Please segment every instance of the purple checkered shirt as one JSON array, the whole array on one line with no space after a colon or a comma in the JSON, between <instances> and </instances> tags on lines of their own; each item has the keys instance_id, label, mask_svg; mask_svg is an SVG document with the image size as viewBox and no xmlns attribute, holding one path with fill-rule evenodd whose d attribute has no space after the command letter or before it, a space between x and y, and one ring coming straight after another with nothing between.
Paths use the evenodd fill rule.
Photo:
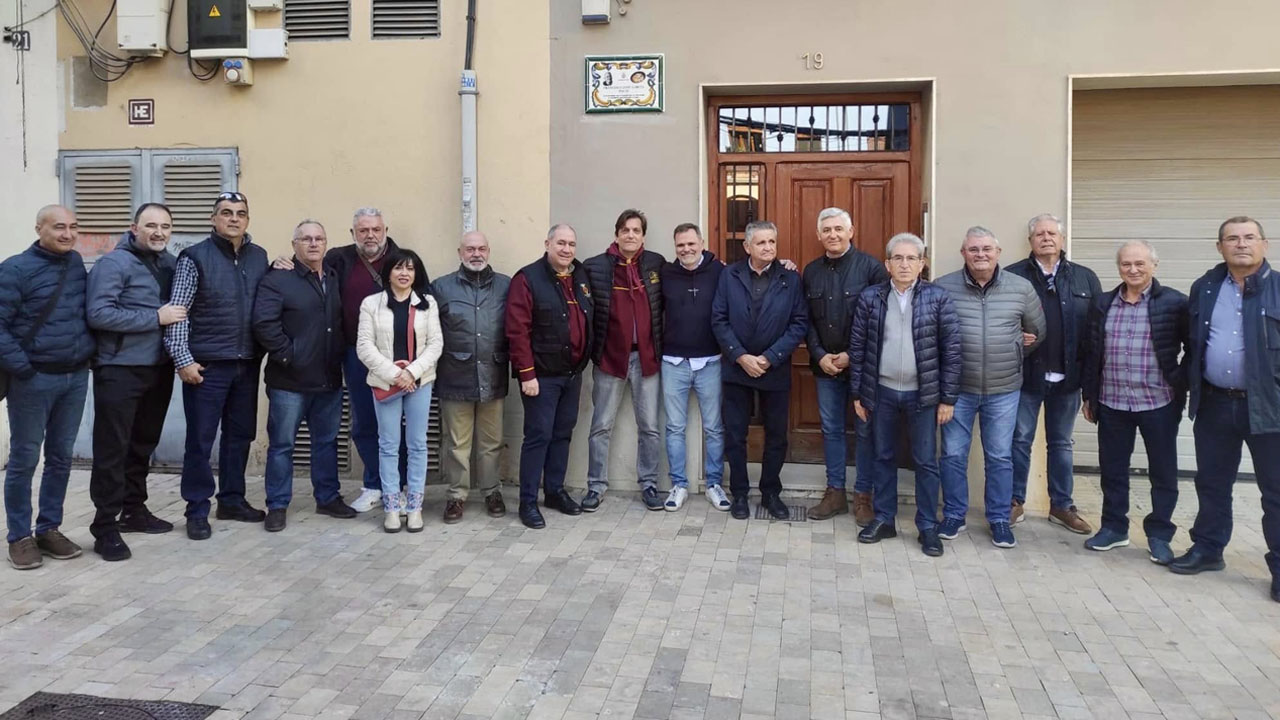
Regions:
<instances>
[{"instance_id":1,"label":"purple checkered shirt","mask_svg":"<svg viewBox=\"0 0 1280 720\"><path fill-rule=\"evenodd\" d=\"M1105 322L1105 351L1099 402L1115 410L1133 412L1150 411L1164 406L1173 401L1173 390L1165 380L1159 367L1151 337L1148 313L1150 285L1135 304L1124 301L1123 290L1117 292Z\"/></svg>"}]
</instances>

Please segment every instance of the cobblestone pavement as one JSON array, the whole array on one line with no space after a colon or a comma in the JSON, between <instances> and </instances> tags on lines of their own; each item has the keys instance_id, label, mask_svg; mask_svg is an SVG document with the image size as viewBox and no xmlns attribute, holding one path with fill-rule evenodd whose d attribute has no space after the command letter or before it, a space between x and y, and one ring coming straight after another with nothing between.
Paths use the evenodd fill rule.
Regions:
<instances>
[{"instance_id":1,"label":"cobblestone pavement","mask_svg":"<svg viewBox=\"0 0 1280 720\"><path fill-rule=\"evenodd\" d=\"M1264 717L1280 715L1280 605L1269 601L1256 488L1237 488L1236 525L1225 572L1182 578L1148 562L1140 527L1146 484L1135 479L1134 546L1098 555L1082 548L1083 539L1034 516L1018 527L1017 549L994 549L978 516L939 560L919 553L908 507L900 514L898 539L859 546L851 517L804 523L737 522L695 497L679 513L647 512L633 493L610 494L599 513L572 518L548 511L546 531L526 531L514 516L514 489L505 489L513 513L495 521L473 502L462 524L443 526L439 488L433 488L425 533L385 535L376 516L343 521L315 515L302 479L285 533L268 534L259 526L215 521L212 540L190 543L183 533L176 477L154 479L152 509L178 524L174 534L128 537L135 558L110 565L89 552L87 472L75 472L64 531L86 546L85 556L24 573L0 567L0 711L39 690L220 705L214 718L699 718ZM1184 549L1196 496L1184 483L1174 549ZM1095 478L1080 478L1078 502L1093 522L1100 506Z\"/></svg>"}]
</instances>

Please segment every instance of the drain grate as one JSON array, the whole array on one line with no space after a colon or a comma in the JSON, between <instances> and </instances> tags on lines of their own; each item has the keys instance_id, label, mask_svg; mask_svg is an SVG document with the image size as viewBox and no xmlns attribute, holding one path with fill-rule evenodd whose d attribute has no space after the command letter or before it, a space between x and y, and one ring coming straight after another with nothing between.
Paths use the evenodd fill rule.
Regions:
<instances>
[{"instance_id":1,"label":"drain grate","mask_svg":"<svg viewBox=\"0 0 1280 720\"><path fill-rule=\"evenodd\" d=\"M790 515L784 522L807 522L807 506L787 505ZM763 506L756 504L755 520L767 520L774 521L773 517L768 512Z\"/></svg>"},{"instance_id":2,"label":"drain grate","mask_svg":"<svg viewBox=\"0 0 1280 720\"><path fill-rule=\"evenodd\" d=\"M60 694L37 692L0 716L0 720L202 720L218 709L214 706L172 702L121 699L72 694Z\"/></svg>"}]
</instances>

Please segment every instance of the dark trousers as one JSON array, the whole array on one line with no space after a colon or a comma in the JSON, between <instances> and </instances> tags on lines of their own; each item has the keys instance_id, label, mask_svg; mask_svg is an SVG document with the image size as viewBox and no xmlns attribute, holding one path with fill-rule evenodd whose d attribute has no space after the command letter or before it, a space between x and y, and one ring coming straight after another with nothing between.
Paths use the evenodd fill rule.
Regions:
<instances>
[{"instance_id":1,"label":"dark trousers","mask_svg":"<svg viewBox=\"0 0 1280 720\"><path fill-rule=\"evenodd\" d=\"M368 370L358 358L355 348L351 345L344 356L343 369L351 415L351 438L364 467L363 484L364 489L381 490L380 464L378 426L375 404L370 387L367 383ZM402 490L407 476L407 447L405 438L402 433L399 455L399 466Z\"/></svg>"},{"instance_id":2,"label":"dark trousers","mask_svg":"<svg viewBox=\"0 0 1280 720\"><path fill-rule=\"evenodd\" d=\"M1257 484L1261 494L1263 536L1269 550L1265 558L1274 578L1280 579L1280 433L1250 433L1247 399L1230 397L1205 389L1202 393L1194 428L1197 468L1195 486L1200 508L1190 534L1194 546L1212 556L1220 556L1230 539L1232 531L1232 489L1240 463L1243 445L1247 444L1251 452Z\"/></svg>"},{"instance_id":3,"label":"dark trousers","mask_svg":"<svg viewBox=\"0 0 1280 720\"><path fill-rule=\"evenodd\" d=\"M1171 541L1177 529L1171 518L1178 499L1177 462L1177 436L1181 415L1180 409L1173 403L1150 411L1134 412L1115 410L1098 402L1097 409L1098 450L1103 500L1101 526L1127 535L1129 528L1130 465L1137 432L1141 433L1146 448L1151 486L1152 512L1145 517L1143 523L1144 533L1150 538Z\"/></svg>"},{"instance_id":4,"label":"dark trousers","mask_svg":"<svg viewBox=\"0 0 1280 720\"><path fill-rule=\"evenodd\" d=\"M174 370L171 364L156 366L102 366L93 371L94 417L92 444L93 459L89 490L97 512L89 530L95 538L117 530L118 516L143 510L148 497L146 483L151 457L160 439L174 384Z\"/></svg>"},{"instance_id":5,"label":"dark trousers","mask_svg":"<svg viewBox=\"0 0 1280 720\"><path fill-rule=\"evenodd\" d=\"M725 383L722 388L722 418L724 429L726 455L730 471L730 489L733 497L746 497L751 489L747 471L747 439L753 399L758 396L764 425L764 445L759 489L763 497L779 495L782 490L780 474L788 449L789 390L767 391L732 383Z\"/></svg>"},{"instance_id":6,"label":"dark trousers","mask_svg":"<svg viewBox=\"0 0 1280 720\"><path fill-rule=\"evenodd\" d=\"M577 420L582 380L581 373L570 376L538 378L539 392L536 396L521 395L524 411L523 440L521 450L519 471L520 485L520 505L536 504L539 485L543 486L545 495L554 495L563 489L568 463L570 443Z\"/></svg>"},{"instance_id":7,"label":"dark trousers","mask_svg":"<svg viewBox=\"0 0 1280 720\"><path fill-rule=\"evenodd\" d=\"M889 525L894 525L898 504L898 481L897 450L900 422L906 422L915 468L916 506L915 524L920 531L932 530L938 523L937 516L940 487L940 471L938 449L937 405L919 405L919 391L897 391L880 384L877 389L874 410L870 413L876 455L876 473L873 505L876 519Z\"/></svg>"},{"instance_id":8,"label":"dark trousers","mask_svg":"<svg viewBox=\"0 0 1280 720\"><path fill-rule=\"evenodd\" d=\"M250 445L256 436L259 387L259 361L216 361L206 364L202 382L196 385L184 384L182 389L187 429L181 483L181 495L187 503L186 516L190 518L203 518L209 515L211 497L216 493L219 504L245 505L245 473ZM221 431L218 466L218 480L216 485L209 457L220 425Z\"/></svg>"}]
</instances>

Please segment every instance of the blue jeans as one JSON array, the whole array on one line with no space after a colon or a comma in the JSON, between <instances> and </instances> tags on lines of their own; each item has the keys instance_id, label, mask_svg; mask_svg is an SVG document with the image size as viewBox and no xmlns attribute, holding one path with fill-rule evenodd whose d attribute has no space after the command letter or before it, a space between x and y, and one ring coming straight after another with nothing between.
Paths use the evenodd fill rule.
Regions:
<instances>
[{"instance_id":1,"label":"blue jeans","mask_svg":"<svg viewBox=\"0 0 1280 720\"><path fill-rule=\"evenodd\" d=\"M230 506L245 504L245 473L250 446L256 436L260 365L258 361L232 361L210 361L203 372L203 382L196 385L184 384L182 388L186 423L186 440L181 481L181 495L187 503L186 516L190 518L206 518L209 513L211 497L216 493L218 502ZM210 459L214 440L221 426L217 484L214 479Z\"/></svg>"},{"instance_id":2,"label":"blue jeans","mask_svg":"<svg viewBox=\"0 0 1280 720\"><path fill-rule=\"evenodd\" d=\"M696 394L701 414L705 447L704 466L705 482L708 487L722 484L724 465L724 444L721 414L721 373L719 360L710 362L700 370L694 372L687 358L678 365L662 362L661 381L666 419L665 440L672 486L688 487L686 445L686 432L690 390Z\"/></svg>"},{"instance_id":3,"label":"blue jeans","mask_svg":"<svg viewBox=\"0 0 1280 720\"><path fill-rule=\"evenodd\" d=\"M828 487L843 490L846 486L847 460L846 419L852 405L848 381L842 377L815 375L818 403ZM855 492L872 493L874 486L876 455L871 423L865 423L855 417Z\"/></svg>"},{"instance_id":4,"label":"blue jeans","mask_svg":"<svg viewBox=\"0 0 1280 720\"><path fill-rule=\"evenodd\" d=\"M658 465L662 442L659 428L660 376L656 373L647 377L643 376L638 352L632 352L629 357L627 378L617 378L595 367L593 371L593 411L588 443L588 488L603 493L608 487L608 468L611 437L624 390L629 385L632 392L633 411L637 427L638 447L636 461L638 482L641 489L657 486Z\"/></svg>"},{"instance_id":5,"label":"blue jeans","mask_svg":"<svg viewBox=\"0 0 1280 720\"><path fill-rule=\"evenodd\" d=\"M1253 461L1256 480L1261 496L1263 537L1268 548L1265 558L1274 579L1280 579L1280 433L1250 433L1248 402L1245 398L1232 398L1206 390L1201 393L1201 400L1193 426L1198 470L1194 479L1199 508L1190 536L1194 547L1212 556L1220 557L1231 537L1233 528L1232 490L1239 467L1243 445L1248 444Z\"/></svg>"},{"instance_id":6,"label":"blue jeans","mask_svg":"<svg viewBox=\"0 0 1280 720\"><path fill-rule=\"evenodd\" d=\"M363 488L381 490L378 425L377 416L374 409L375 401L367 381L368 369L359 359L353 346L347 349L343 364L344 375L351 411L351 438L364 467L363 478ZM402 476L406 474L407 448L403 440L399 452L398 468Z\"/></svg>"},{"instance_id":7,"label":"blue jeans","mask_svg":"<svg viewBox=\"0 0 1280 720\"><path fill-rule=\"evenodd\" d=\"M942 455L940 465L944 501L943 517L947 519L964 519L968 509L968 490L967 469L975 418L981 415L981 442L984 455L985 479L985 512L988 523L1009 522L1012 496L1012 444L1020 392L1015 390L1009 393L987 395L961 393L955 406L953 419L942 427Z\"/></svg>"},{"instance_id":8,"label":"blue jeans","mask_svg":"<svg viewBox=\"0 0 1280 720\"><path fill-rule=\"evenodd\" d=\"M544 497L554 495L563 490L568 463L570 443L577 420L582 380L581 372L570 376L538 377L539 393L535 396L521 395L524 412L523 435L519 466L520 491L519 500L521 506L536 504L539 485L543 486Z\"/></svg>"},{"instance_id":9,"label":"blue jeans","mask_svg":"<svg viewBox=\"0 0 1280 720\"><path fill-rule=\"evenodd\" d=\"M4 499L6 512L8 542L12 543L32 535L32 482L44 443L44 464L39 493L39 509L34 532L40 534L60 527L63 517L63 506L71 468L73 448L80 424L88 388L89 372L86 368L77 372L52 374L39 373L27 380L12 377L7 399L10 434L10 457L5 473Z\"/></svg>"},{"instance_id":10,"label":"blue jeans","mask_svg":"<svg viewBox=\"0 0 1280 720\"><path fill-rule=\"evenodd\" d=\"M1103 497L1101 527L1128 535L1129 530L1130 466L1137 432L1141 432L1147 453L1151 491L1152 511L1143 521L1144 532L1148 537L1171 541L1177 528L1171 519L1179 496L1178 482L1177 437L1182 411L1174 402L1150 411L1133 412L1116 410L1098 402L1096 409L1101 490Z\"/></svg>"},{"instance_id":11,"label":"blue jeans","mask_svg":"<svg viewBox=\"0 0 1280 720\"><path fill-rule=\"evenodd\" d=\"M267 428L269 441L265 470L266 500L268 509L286 509L292 499L293 455L298 431L304 417L308 425L310 436L310 473L314 497L319 506L341 498L338 476L337 438L341 418L342 394L340 390L304 393L268 388L269 407Z\"/></svg>"},{"instance_id":12,"label":"blue jeans","mask_svg":"<svg viewBox=\"0 0 1280 720\"><path fill-rule=\"evenodd\" d=\"M1073 443L1072 434L1081 403L1080 393L1051 391L1044 394L1037 394L1023 390L1020 396L1013 445L1013 486L1012 497L1019 502L1025 502L1032 448L1041 407L1044 407L1047 450L1047 478L1048 492L1052 508L1061 510L1073 507Z\"/></svg>"},{"instance_id":13,"label":"blue jeans","mask_svg":"<svg viewBox=\"0 0 1280 720\"><path fill-rule=\"evenodd\" d=\"M420 509L428 464L427 436L432 392L432 383L426 383L418 387L414 392L401 394L384 402L373 401L378 424L379 468L384 509L392 496L398 496L402 480L399 468L399 449L402 444L401 422L402 416L404 421L403 440L408 449L407 475L404 479L409 510Z\"/></svg>"},{"instance_id":14,"label":"blue jeans","mask_svg":"<svg viewBox=\"0 0 1280 720\"><path fill-rule=\"evenodd\" d=\"M877 468L873 506L876 519L889 525L894 525L898 502L897 442L900 417L907 423L915 469L916 501L917 507L915 523L920 531L930 530L937 525L937 510L940 476L937 449L937 405L920 406L918 391L899 392L882 385L877 388L874 410L871 414L875 443Z\"/></svg>"}]
</instances>

